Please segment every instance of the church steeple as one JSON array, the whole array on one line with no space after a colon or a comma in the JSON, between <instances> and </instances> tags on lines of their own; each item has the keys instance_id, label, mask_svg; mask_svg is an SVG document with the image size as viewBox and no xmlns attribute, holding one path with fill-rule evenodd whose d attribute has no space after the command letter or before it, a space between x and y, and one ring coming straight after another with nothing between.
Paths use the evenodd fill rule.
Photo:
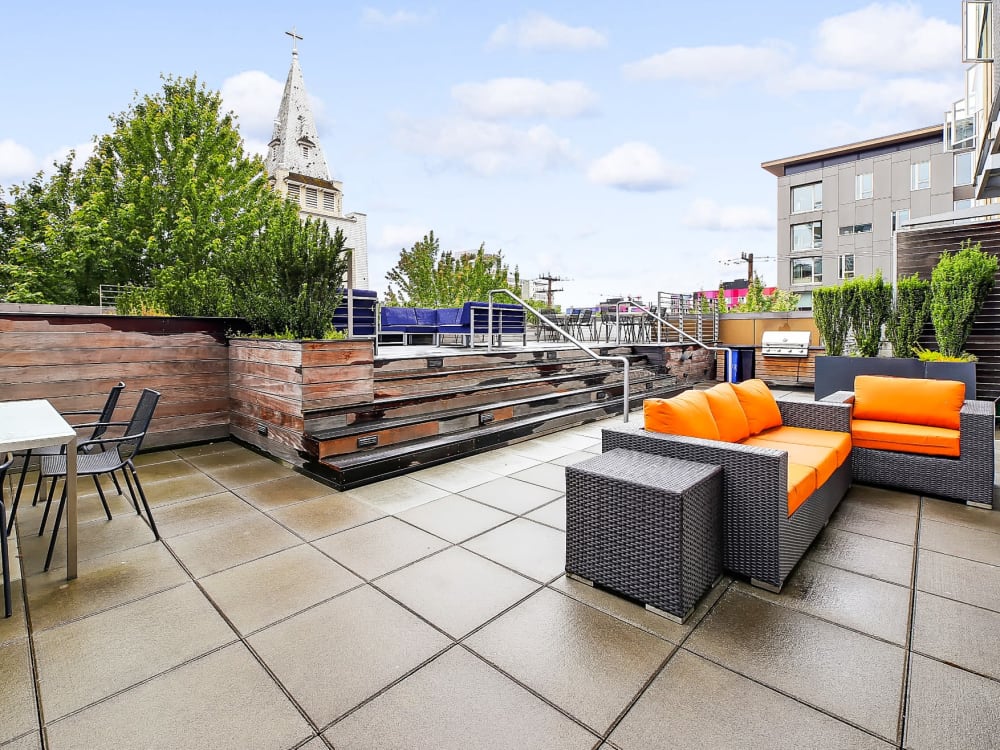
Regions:
<instances>
[{"instance_id":1,"label":"church steeple","mask_svg":"<svg viewBox=\"0 0 1000 750\"><path fill-rule=\"evenodd\" d=\"M268 145L266 168L269 174L277 174L279 170L317 179L330 181L330 173L319 141L314 119L310 108L298 57L296 41L303 38L293 31L287 33L293 40L292 60L271 140Z\"/></svg>"}]
</instances>

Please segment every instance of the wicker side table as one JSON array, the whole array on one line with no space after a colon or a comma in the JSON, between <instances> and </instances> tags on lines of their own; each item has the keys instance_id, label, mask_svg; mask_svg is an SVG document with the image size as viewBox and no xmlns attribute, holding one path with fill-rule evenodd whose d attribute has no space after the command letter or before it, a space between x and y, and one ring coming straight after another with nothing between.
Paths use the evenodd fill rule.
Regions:
<instances>
[{"instance_id":1,"label":"wicker side table","mask_svg":"<svg viewBox=\"0 0 1000 750\"><path fill-rule=\"evenodd\" d=\"M722 468L716 466L620 449L616 449L566 468L567 532L566 573L642 602L647 609L682 623L698 601L722 575L721 518Z\"/></svg>"}]
</instances>

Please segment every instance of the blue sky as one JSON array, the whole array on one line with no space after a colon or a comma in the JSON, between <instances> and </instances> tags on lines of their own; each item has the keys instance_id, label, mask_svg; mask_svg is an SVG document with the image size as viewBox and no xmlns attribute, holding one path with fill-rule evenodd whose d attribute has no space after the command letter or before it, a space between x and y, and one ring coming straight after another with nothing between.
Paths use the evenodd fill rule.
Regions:
<instances>
[{"instance_id":1,"label":"blue sky","mask_svg":"<svg viewBox=\"0 0 1000 750\"><path fill-rule=\"evenodd\" d=\"M298 28L300 60L332 176L344 182L344 210L367 213L372 286L381 291L399 252L432 228L446 250L497 249L527 277L549 272L566 278L556 302L582 306L612 293L653 298L658 291L689 292L746 274L744 265L723 264L751 250L767 283L776 281L775 263L758 260L775 254L775 178L759 167L763 161L942 122L942 113L963 90L958 0L906 3L713 2L521 3L284 4L255 2L89 3L3 1L0 40L5 62L0 93L0 186L20 182L70 148L85 152L93 136L109 130L109 116L125 110L135 94L159 91L161 74L198 75L237 113L248 148L260 151L268 138L290 61L291 40L282 32Z\"/></svg>"}]
</instances>

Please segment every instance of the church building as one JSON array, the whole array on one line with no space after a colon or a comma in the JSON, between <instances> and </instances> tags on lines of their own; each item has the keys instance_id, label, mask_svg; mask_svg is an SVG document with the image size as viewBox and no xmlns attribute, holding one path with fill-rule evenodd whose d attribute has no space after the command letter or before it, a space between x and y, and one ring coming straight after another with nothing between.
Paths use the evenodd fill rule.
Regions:
<instances>
[{"instance_id":1,"label":"church building","mask_svg":"<svg viewBox=\"0 0 1000 750\"><path fill-rule=\"evenodd\" d=\"M291 64L265 162L271 186L299 206L300 216L304 219L309 217L326 221L332 235L339 227L345 236L345 244L352 252L353 287L357 289L369 289L369 279L367 243L367 216L360 212L343 213L343 188L341 180L332 180L319 139L307 95L294 41L302 38L291 32L293 47Z\"/></svg>"}]
</instances>

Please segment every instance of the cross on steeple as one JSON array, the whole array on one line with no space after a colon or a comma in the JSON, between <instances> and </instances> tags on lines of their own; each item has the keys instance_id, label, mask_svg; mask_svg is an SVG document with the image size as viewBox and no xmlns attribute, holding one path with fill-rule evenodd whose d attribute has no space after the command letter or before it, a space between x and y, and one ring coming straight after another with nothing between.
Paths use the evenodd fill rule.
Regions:
<instances>
[{"instance_id":1,"label":"cross on steeple","mask_svg":"<svg viewBox=\"0 0 1000 750\"><path fill-rule=\"evenodd\" d=\"M297 34L294 25L291 31L283 32L292 38L293 42L293 50L292 48L293 55L297 55L297 51L296 40L303 40L303 37Z\"/></svg>"}]
</instances>

